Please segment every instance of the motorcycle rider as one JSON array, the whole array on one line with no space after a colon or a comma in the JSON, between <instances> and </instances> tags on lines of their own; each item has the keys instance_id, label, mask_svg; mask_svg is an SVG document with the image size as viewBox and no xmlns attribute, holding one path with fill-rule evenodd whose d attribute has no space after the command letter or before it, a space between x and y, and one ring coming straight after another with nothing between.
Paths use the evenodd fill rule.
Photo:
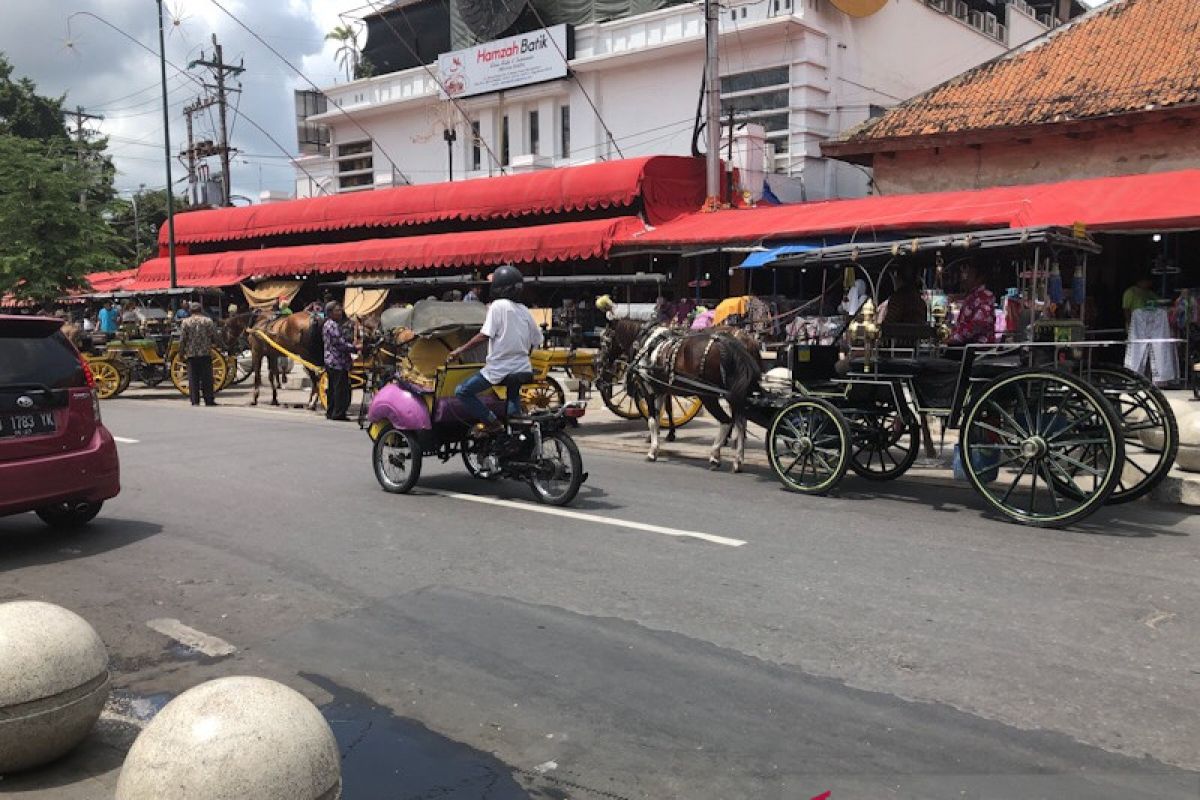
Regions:
<instances>
[{"instance_id":1,"label":"motorcycle rider","mask_svg":"<svg viewBox=\"0 0 1200 800\"><path fill-rule=\"evenodd\" d=\"M486 341L489 347L484 367L457 387L455 394L467 411L481 422L475 427L478 435L489 435L502 431L503 425L479 398L480 393L504 382L506 377L522 372L531 373L530 350L543 344L543 335L532 314L519 300L523 287L523 275L515 266L505 265L496 269L489 278L491 301L481 330L466 343L449 354L449 360L456 359L464 352ZM514 416L521 412L519 393L510 391L507 401L508 416Z\"/></svg>"}]
</instances>

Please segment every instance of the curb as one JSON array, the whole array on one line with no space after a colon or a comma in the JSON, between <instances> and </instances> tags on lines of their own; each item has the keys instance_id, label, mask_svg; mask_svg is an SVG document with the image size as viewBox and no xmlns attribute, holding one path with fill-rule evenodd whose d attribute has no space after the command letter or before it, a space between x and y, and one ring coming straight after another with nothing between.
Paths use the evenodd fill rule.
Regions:
<instances>
[{"instance_id":1,"label":"curb","mask_svg":"<svg viewBox=\"0 0 1200 800\"><path fill-rule=\"evenodd\" d=\"M1155 505L1173 507L1200 508L1200 474L1195 477L1172 474L1165 478L1146 500ZM577 435L576 439L582 447L612 452L645 456L648 447L645 442L616 439L609 435ZM899 480L946 488L971 488L967 482L956 480L949 470L914 467ZM660 446L660 456L703 463L707 461L708 453L707 447L692 444L664 443ZM745 455L745 464L769 470L769 462L759 449L748 446ZM725 447L722 471L728 471L728 448Z\"/></svg>"}]
</instances>

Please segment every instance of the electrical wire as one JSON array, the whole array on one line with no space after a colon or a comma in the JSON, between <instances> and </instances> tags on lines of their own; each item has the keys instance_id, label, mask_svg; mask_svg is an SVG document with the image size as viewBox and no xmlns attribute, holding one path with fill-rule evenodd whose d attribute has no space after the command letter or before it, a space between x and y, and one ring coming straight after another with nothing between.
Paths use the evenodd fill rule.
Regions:
<instances>
[{"instance_id":1,"label":"electrical wire","mask_svg":"<svg viewBox=\"0 0 1200 800\"><path fill-rule=\"evenodd\" d=\"M396 38L409 52L412 57L420 63L421 67L438 86L469 127L473 121L458 99L454 97L448 92L444 83L441 79L423 60L408 41L403 37L387 17L380 10L376 8L372 0L368 0L368 4L379 16ZM505 167L485 138L481 136L477 139L491 159L493 164L497 165L501 175L505 174Z\"/></svg>"},{"instance_id":2,"label":"electrical wire","mask_svg":"<svg viewBox=\"0 0 1200 800\"><path fill-rule=\"evenodd\" d=\"M623 159L624 154L614 138L611 130L588 92L579 79L577 73L571 69L569 60L557 42L550 34L544 20L532 0L525 0L526 6L530 9L567 68L568 74L572 77L597 118L610 142L616 150L619 157ZM503 0L506 8L508 8L507 0Z\"/></svg>"},{"instance_id":3,"label":"electrical wire","mask_svg":"<svg viewBox=\"0 0 1200 800\"><path fill-rule=\"evenodd\" d=\"M364 133L378 151L388 162L405 183L411 185L412 181L405 174L382 146L359 121L346 111L339 102L326 94L297 67L238 17L230 11L218 0L209 1L271 52L314 89L326 97L327 101Z\"/></svg>"},{"instance_id":4,"label":"electrical wire","mask_svg":"<svg viewBox=\"0 0 1200 800\"><path fill-rule=\"evenodd\" d=\"M111 23L94 13L80 11L71 15L84 15L92 18L121 35L156 58L160 58L178 74L205 88L203 81L162 56L154 49L146 45L123 29ZM245 121L257 130L285 155L294 167L304 173L323 194L329 194L316 178L302 165L264 128L243 112L240 112Z\"/></svg>"}]
</instances>

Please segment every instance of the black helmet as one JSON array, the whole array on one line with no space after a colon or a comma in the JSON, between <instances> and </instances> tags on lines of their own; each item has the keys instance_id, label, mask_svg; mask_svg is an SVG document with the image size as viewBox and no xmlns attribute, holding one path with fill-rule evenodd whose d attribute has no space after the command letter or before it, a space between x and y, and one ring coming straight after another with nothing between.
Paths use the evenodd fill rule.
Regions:
<instances>
[{"instance_id":1,"label":"black helmet","mask_svg":"<svg viewBox=\"0 0 1200 800\"><path fill-rule=\"evenodd\" d=\"M519 299L523 286L523 274L513 265L504 265L497 268L490 277L490 294L493 299L504 299L515 300Z\"/></svg>"}]
</instances>

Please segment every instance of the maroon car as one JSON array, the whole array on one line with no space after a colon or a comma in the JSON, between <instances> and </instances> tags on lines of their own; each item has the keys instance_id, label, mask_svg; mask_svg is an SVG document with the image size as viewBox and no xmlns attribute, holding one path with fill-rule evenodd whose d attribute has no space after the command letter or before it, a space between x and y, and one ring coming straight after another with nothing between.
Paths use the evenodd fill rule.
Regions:
<instances>
[{"instance_id":1,"label":"maroon car","mask_svg":"<svg viewBox=\"0 0 1200 800\"><path fill-rule=\"evenodd\" d=\"M54 318L0 315L0 516L32 511L53 527L71 527L85 524L96 516L104 501L119 494L119 464L115 441L101 422L99 402L88 365L60 330L63 321Z\"/></svg>"}]
</instances>

